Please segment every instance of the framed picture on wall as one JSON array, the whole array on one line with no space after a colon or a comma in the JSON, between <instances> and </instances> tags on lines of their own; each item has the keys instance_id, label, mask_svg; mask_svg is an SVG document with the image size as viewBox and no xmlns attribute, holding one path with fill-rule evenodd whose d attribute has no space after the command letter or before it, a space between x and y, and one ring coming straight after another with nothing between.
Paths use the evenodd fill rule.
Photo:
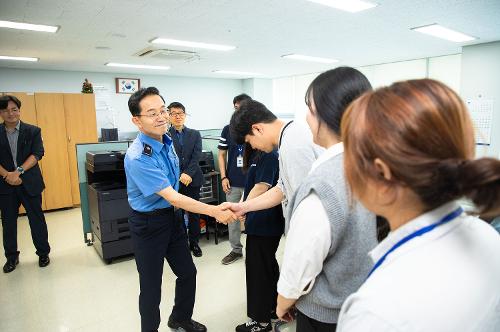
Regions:
<instances>
[{"instance_id":1,"label":"framed picture on wall","mask_svg":"<svg viewBox=\"0 0 500 332\"><path fill-rule=\"evenodd\" d=\"M138 90L140 89L140 79L126 78L115 78L116 86L116 93L132 94Z\"/></svg>"}]
</instances>

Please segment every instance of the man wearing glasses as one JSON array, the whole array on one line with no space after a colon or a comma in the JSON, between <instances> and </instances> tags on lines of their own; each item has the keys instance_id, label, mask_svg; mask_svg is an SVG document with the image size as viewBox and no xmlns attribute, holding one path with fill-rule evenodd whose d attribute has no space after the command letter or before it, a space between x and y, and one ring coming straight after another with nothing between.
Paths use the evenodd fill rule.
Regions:
<instances>
[{"instance_id":1,"label":"man wearing glasses","mask_svg":"<svg viewBox=\"0 0 500 332\"><path fill-rule=\"evenodd\" d=\"M128 104L132 117L132 121L138 128L140 133L128 149L125 158L128 200L132 210L129 219L130 232L134 248L135 257L140 283L139 309L141 317L141 330L145 332L157 331L160 323L160 314L161 288L164 260L166 259L173 272L177 276L173 309L168 320L168 326L173 329L182 329L187 332L203 332L207 330L205 326L192 319L196 288L196 269L188 245L187 238L179 208L187 211L209 215L222 222L227 222L236 219L233 213L228 213L219 207L205 204L178 193L180 173L179 162L170 137L166 134L170 124L170 117L163 99L156 88L150 87L139 90L130 97Z\"/></svg>"},{"instance_id":2,"label":"man wearing glasses","mask_svg":"<svg viewBox=\"0 0 500 332\"><path fill-rule=\"evenodd\" d=\"M4 122L0 126L0 208L2 216L3 242L5 254L7 261L3 267L3 273L13 272L19 262L19 253L17 245L17 221L19 208L22 203L26 211L30 225L32 238L36 249L36 253L39 257L39 266L44 267L50 264L49 254L50 249L47 226L42 209L42 192L45 188L38 162L44 155L44 149L42 141L40 128L20 121L20 115L21 101L14 96L9 95L0 97L0 115Z\"/></svg>"},{"instance_id":3,"label":"man wearing glasses","mask_svg":"<svg viewBox=\"0 0 500 332\"><path fill-rule=\"evenodd\" d=\"M187 196L195 200L199 200L200 196L200 191L203 181L203 177L199 162L202 150L202 142L200 133L196 130L185 127L186 114L184 105L179 102L172 102L168 107L172 125L169 131L179 160L181 173L179 181L180 181L179 193ZM200 235L200 231L199 214L186 212L189 220L188 229L188 234L190 249L192 253L195 257L202 257L202 251L198 244Z\"/></svg>"}]
</instances>

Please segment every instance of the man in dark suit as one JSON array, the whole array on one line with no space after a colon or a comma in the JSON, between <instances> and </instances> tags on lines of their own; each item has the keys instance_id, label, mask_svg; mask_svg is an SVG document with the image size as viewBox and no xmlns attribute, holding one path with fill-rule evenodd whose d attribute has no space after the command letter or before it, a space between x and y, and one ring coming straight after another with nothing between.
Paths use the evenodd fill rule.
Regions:
<instances>
[{"instance_id":1,"label":"man in dark suit","mask_svg":"<svg viewBox=\"0 0 500 332\"><path fill-rule=\"evenodd\" d=\"M38 162L44 155L44 151L40 128L20 121L20 114L21 102L14 96L7 95L0 97L0 115L4 122L0 126L0 209L2 216L3 242L5 254L7 261L3 268L4 273L12 272L19 262L19 253L17 245L17 218L21 202L26 210L31 230L32 239L36 249L36 253L39 257L39 266L44 267L50 264L49 254L50 248L48 240L48 231L41 205L42 201L42 192L45 188Z\"/></svg>"},{"instance_id":2,"label":"man in dark suit","mask_svg":"<svg viewBox=\"0 0 500 332\"><path fill-rule=\"evenodd\" d=\"M184 123L186 118L185 108L180 102L172 102L168 107L172 126L169 131L173 141L175 149L179 159L181 175L180 176L180 182L179 193L190 197L198 201L200 197L200 188L203 182L203 176L199 164L202 148L201 134L196 130L185 127ZM195 257L202 257L202 251L198 244L200 235L199 214L195 214L190 212L186 212L189 217L188 235L189 239L190 249Z\"/></svg>"}]
</instances>

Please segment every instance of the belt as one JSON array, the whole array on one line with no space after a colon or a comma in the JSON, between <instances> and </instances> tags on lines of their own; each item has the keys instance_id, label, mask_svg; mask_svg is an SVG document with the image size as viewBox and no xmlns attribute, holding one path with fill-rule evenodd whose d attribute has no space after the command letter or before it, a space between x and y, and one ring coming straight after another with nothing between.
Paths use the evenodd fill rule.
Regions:
<instances>
[{"instance_id":1,"label":"belt","mask_svg":"<svg viewBox=\"0 0 500 332\"><path fill-rule=\"evenodd\" d=\"M141 215L150 216L158 216L167 215L173 212L174 212L174 207L170 207L166 208L158 209L152 211L144 212L142 212L134 210L134 212Z\"/></svg>"}]
</instances>

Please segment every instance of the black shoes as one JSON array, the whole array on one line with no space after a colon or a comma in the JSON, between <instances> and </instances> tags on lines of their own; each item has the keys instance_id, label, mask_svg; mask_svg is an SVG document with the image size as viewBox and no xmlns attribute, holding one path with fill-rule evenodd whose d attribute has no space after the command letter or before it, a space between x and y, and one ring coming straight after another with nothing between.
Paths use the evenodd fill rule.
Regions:
<instances>
[{"instance_id":1,"label":"black shoes","mask_svg":"<svg viewBox=\"0 0 500 332\"><path fill-rule=\"evenodd\" d=\"M17 265L19 264L19 258L17 257L14 259L7 259L7 261L3 267L3 272L5 273L9 273L15 270Z\"/></svg>"},{"instance_id":2,"label":"black shoes","mask_svg":"<svg viewBox=\"0 0 500 332\"><path fill-rule=\"evenodd\" d=\"M202 251L198 244L192 244L191 246L190 244L190 249L193 255L193 256L197 257L201 257L202 255Z\"/></svg>"},{"instance_id":3,"label":"black shoes","mask_svg":"<svg viewBox=\"0 0 500 332\"><path fill-rule=\"evenodd\" d=\"M253 320L250 321L237 326L235 330L237 331L235 332L267 332L272 331L272 325L269 321L269 323L262 324Z\"/></svg>"},{"instance_id":4,"label":"black shoes","mask_svg":"<svg viewBox=\"0 0 500 332\"><path fill-rule=\"evenodd\" d=\"M17 257L14 259L7 259L7 261L3 267L3 272L5 273L9 273L15 270L17 265L19 264L19 258ZM39 266L41 267L45 267L49 265L50 263L50 259L48 255L43 255L45 256L39 256Z\"/></svg>"},{"instance_id":5,"label":"black shoes","mask_svg":"<svg viewBox=\"0 0 500 332\"><path fill-rule=\"evenodd\" d=\"M45 267L49 265L50 263L50 259L48 255L43 255L45 256L40 256L39 259L39 266L41 267Z\"/></svg>"},{"instance_id":6,"label":"black shoes","mask_svg":"<svg viewBox=\"0 0 500 332\"><path fill-rule=\"evenodd\" d=\"M181 321L174 321L173 319L169 318L167 326L172 329L177 329L181 328L186 332L205 332L208 330L207 329L204 325L193 320L189 320L180 322Z\"/></svg>"}]
</instances>

